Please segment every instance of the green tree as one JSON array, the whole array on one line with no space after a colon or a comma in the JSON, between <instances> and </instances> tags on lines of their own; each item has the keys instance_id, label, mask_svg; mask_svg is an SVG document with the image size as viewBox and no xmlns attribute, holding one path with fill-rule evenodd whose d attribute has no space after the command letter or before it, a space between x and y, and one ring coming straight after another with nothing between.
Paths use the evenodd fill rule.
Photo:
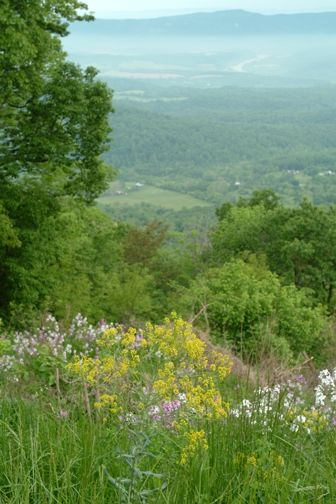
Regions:
<instances>
[{"instance_id":1,"label":"green tree","mask_svg":"<svg viewBox=\"0 0 336 504\"><path fill-rule=\"evenodd\" d=\"M3 233L0 239L0 311L6 314L13 303L22 306L26 304L41 308L46 298L51 276L44 277L46 263L50 265L51 257L55 258L54 270L59 267L59 259L52 252L55 248L54 240L60 240L59 234L51 232L53 221L64 210L64 203L67 198L77 199L90 204L104 188L113 172L101 159L101 155L108 147L110 130L107 117L112 110L111 92L105 84L96 80L97 71L91 67L84 70L67 60L61 45L61 38L66 36L69 22L92 19L86 12L86 5L76 0L53 0L43 1L3 0L0 7L0 229Z\"/></svg>"},{"instance_id":2,"label":"green tree","mask_svg":"<svg viewBox=\"0 0 336 504\"><path fill-rule=\"evenodd\" d=\"M111 110L111 93L105 85L95 80L96 70L90 67L85 70L67 61L61 46L61 37L67 35L68 22L87 17L78 15L77 10L85 8L85 4L74 0L52 0L48 2L34 1L30 2L6 0L1 7L0 26L0 80L1 84L0 105L0 182L8 191L13 182L22 183L31 178L49 186L50 196L73 194L91 202L105 186L107 169L100 156L107 146L109 128L108 123L108 114Z\"/></svg>"},{"instance_id":3,"label":"green tree","mask_svg":"<svg viewBox=\"0 0 336 504\"><path fill-rule=\"evenodd\" d=\"M130 227L124 241L124 253L127 264L142 264L144 267L149 266L155 255L157 254L158 250L164 242L167 236L167 232L168 226L159 221L152 221L143 229L134 227Z\"/></svg>"},{"instance_id":4,"label":"green tree","mask_svg":"<svg viewBox=\"0 0 336 504\"><path fill-rule=\"evenodd\" d=\"M268 350L283 349L287 346L288 351L297 356L300 352L305 352L318 354L321 349L319 345L322 341L322 333L326 323L323 309L319 306L313 308L311 300L307 292L297 289L294 285L282 286L279 277L267 269L267 267L255 257L251 257L249 263L239 259L229 261L223 267L210 269L206 275L200 275L195 281L187 293L185 299L187 305L192 308L194 314L202 314L212 334L220 340L228 342L237 350L248 355L252 354L255 358L268 346Z\"/></svg>"},{"instance_id":5,"label":"green tree","mask_svg":"<svg viewBox=\"0 0 336 504\"><path fill-rule=\"evenodd\" d=\"M266 205L261 199L252 197L252 204L224 205L219 216L221 219L212 236L214 255L214 261L220 264L238 255L243 258L251 254L255 254L266 257L268 265L271 271L279 275L285 284L294 284L300 288L308 288L313 291L316 301L327 305L330 312L335 310L336 263L336 206L322 207L316 206L305 199L298 208L288 208L278 204ZM254 204L255 199L260 203Z\"/></svg>"},{"instance_id":6,"label":"green tree","mask_svg":"<svg viewBox=\"0 0 336 504\"><path fill-rule=\"evenodd\" d=\"M261 206L268 210L276 208L280 203L280 199L278 195L271 189L264 189L260 190L253 191L253 192L250 198L246 198L240 197L236 205L238 207L250 207ZM233 203L226 202L216 209L216 214L219 220L225 219L234 206Z\"/></svg>"}]
</instances>

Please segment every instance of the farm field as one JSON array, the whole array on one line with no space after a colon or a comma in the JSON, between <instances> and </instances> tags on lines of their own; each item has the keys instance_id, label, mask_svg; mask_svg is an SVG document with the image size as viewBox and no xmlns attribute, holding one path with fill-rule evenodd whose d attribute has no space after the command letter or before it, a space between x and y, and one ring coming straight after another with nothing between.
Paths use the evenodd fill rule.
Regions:
<instances>
[{"instance_id":1,"label":"farm field","mask_svg":"<svg viewBox=\"0 0 336 504\"><path fill-rule=\"evenodd\" d=\"M208 203L192 196L169 190L161 189L154 186L147 185L135 189L133 188L128 192L127 190L122 188L121 184L116 183L111 185L110 189L99 198L98 203L105 206L129 206L144 203L175 210L189 209L195 207L209 207L212 206Z\"/></svg>"}]
</instances>

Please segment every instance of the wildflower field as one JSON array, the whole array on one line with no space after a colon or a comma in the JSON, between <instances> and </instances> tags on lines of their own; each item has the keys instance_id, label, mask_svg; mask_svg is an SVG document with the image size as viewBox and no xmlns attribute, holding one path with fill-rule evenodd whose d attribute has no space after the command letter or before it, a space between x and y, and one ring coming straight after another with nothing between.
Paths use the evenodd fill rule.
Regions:
<instances>
[{"instance_id":1,"label":"wildflower field","mask_svg":"<svg viewBox=\"0 0 336 504\"><path fill-rule=\"evenodd\" d=\"M199 337L190 325L174 315L159 325L148 324L141 329L120 326L103 322L94 327L79 314L67 330L63 330L52 316L48 316L41 328L35 331L2 335L0 342L1 401L0 406L0 502L23 504L40 503L187 503L301 503L336 502L336 371L322 370L309 384L304 375L297 375L280 383L259 385L234 375L229 357Z\"/></svg>"}]
</instances>

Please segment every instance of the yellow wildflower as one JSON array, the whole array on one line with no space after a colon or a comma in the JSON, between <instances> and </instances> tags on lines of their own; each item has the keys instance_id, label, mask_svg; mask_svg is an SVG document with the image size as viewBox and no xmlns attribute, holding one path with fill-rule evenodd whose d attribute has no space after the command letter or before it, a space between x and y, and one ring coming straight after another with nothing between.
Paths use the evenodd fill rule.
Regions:
<instances>
[{"instance_id":1,"label":"yellow wildflower","mask_svg":"<svg viewBox=\"0 0 336 504\"><path fill-rule=\"evenodd\" d=\"M251 456L247 456L246 463L247 465L251 465L255 467L257 466L257 460L255 456L253 455L249 455Z\"/></svg>"},{"instance_id":2,"label":"yellow wildflower","mask_svg":"<svg viewBox=\"0 0 336 504\"><path fill-rule=\"evenodd\" d=\"M204 430L199 431L193 431L186 433L185 438L186 436L187 444L183 449L181 453L180 462L181 465L184 465L195 456L196 452L200 450L204 450L204 451L208 449L208 445L206 437Z\"/></svg>"}]
</instances>

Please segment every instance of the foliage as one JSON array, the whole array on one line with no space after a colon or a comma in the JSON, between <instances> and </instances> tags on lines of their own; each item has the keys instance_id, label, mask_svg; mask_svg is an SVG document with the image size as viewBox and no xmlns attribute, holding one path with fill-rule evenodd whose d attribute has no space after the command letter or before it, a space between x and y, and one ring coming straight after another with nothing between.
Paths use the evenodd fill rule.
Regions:
<instances>
[{"instance_id":1,"label":"foliage","mask_svg":"<svg viewBox=\"0 0 336 504\"><path fill-rule=\"evenodd\" d=\"M327 305L330 311L334 310L335 269L336 229L336 206L322 207L316 206L305 200L296 208L289 208L278 204L272 207L268 207L263 204L256 205L252 196L251 200L244 200L236 205L220 209L219 213L222 217L213 234L214 257L216 261L221 263L239 254L243 256L249 253L265 256L271 270L279 275L286 284L294 283L298 288L307 288L311 289L317 302Z\"/></svg>"},{"instance_id":2,"label":"foliage","mask_svg":"<svg viewBox=\"0 0 336 504\"><path fill-rule=\"evenodd\" d=\"M143 229L134 227L129 229L124 245L125 258L128 264L140 264L145 267L151 261L166 238L167 226L158 221L153 221Z\"/></svg>"},{"instance_id":3,"label":"foliage","mask_svg":"<svg viewBox=\"0 0 336 504\"><path fill-rule=\"evenodd\" d=\"M138 331L134 328L129 328L126 332L120 325L106 330L96 341L100 352L95 356L82 357L78 356L66 366L73 374L86 382L96 398L95 408L110 417L110 422L119 421L120 416L131 423L139 423L149 419L182 429L189 428L196 422L198 417L220 419L227 415L227 406L222 398L218 384L225 379L230 370L230 362L227 356L213 352L208 357L205 343L194 334L190 325L175 317L172 321L167 319L162 326L147 325L143 331Z\"/></svg>"},{"instance_id":4,"label":"foliage","mask_svg":"<svg viewBox=\"0 0 336 504\"><path fill-rule=\"evenodd\" d=\"M322 307L313 307L310 298L303 290L299 290L292 285L288 286L282 286L279 278L267 269L264 265L255 263L251 257L248 263L238 259L230 261L220 268L210 269L205 277L201 275L194 283L186 295L187 305L193 303L193 308L195 315L201 308L205 316L211 333L222 341L231 343L235 349L246 355L252 354L256 358L261 358L263 353L268 348L263 348L265 334L272 335L268 343L272 346L267 350L276 353L280 351L286 341L288 346L288 353L293 352L296 356L301 352L315 352L323 340L322 332L326 324L326 320Z\"/></svg>"},{"instance_id":5,"label":"foliage","mask_svg":"<svg viewBox=\"0 0 336 504\"><path fill-rule=\"evenodd\" d=\"M156 320L176 307L174 298L175 284L188 284L190 277L199 266L197 242L193 237L186 246L178 237L165 238L166 226L153 222L143 229L121 223L116 223L99 210L71 200L65 200L56 213L42 217L36 229L26 229L18 232L24 247L17 240L15 249L3 248L4 258L1 268L2 278L1 306L5 321L15 327L23 327L40 318L41 313L48 311L68 323L77 312L85 310L91 320L95 322L108 316L121 322L132 322L149 318ZM17 239L12 228L8 227L8 239ZM27 207L25 223L29 221L29 213L34 209Z\"/></svg>"},{"instance_id":6,"label":"foliage","mask_svg":"<svg viewBox=\"0 0 336 504\"><path fill-rule=\"evenodd\" d=\"M66 318L75 315L82 306L90 313L95 296L99 297L96 306L103 301L105 292L101 290L102 282L106 279L107 271L110 276L118 269L118 263L121 259L121 247L117 241L117 236L122 233L121 227L115 226L109 219L95 209L87 209L80 204L66 202L57 213L43 217L36 229L21 229L19 235L23 244L20 248L11 251L7 250L2 266L2 308L7 318L15 321L16 325L25 324L21 314L31 312L37 315L45 310L52 310L56 315ZM109 249L108 253L100 253L102 240ZM27 210L25 222L28 222L28 212L31 208ZM97 317L102 316L97 311Z\"/></svg>"},{"instance_id":7,"label":"foliage","mask_svg":"<svg viewBox=\"0 0 336 504\"><path fill-rule=\"evenodd\" d=\"M0 115L0 182L1 186L0 207L0 281L1 287L0 310L8 319L11 312L29 312L31 308L41 311L50 305L49 293L56 287L62 274L56 279L48 270L64 269L65 264L59 261L58 253L66 239L66 231L70 230L71 220L65 224L66 229L64 238L60 232L60 222L67 213L64 208L76 199L85 202L92 202L106 186L109 168L101 159L101 154L107 149L109 132L108 115L111 111L111 93L105 84L96 80L97 72L92 68L83 69L67 61L61 46L61 38L65 36L70 22L92 18L85 14L85 4L76 0L53 0L49 2L11 2L6 0L1 8L0 33L0 68L1 82ZM83 282L79 275L78 284Z\"/></svg>"},{"instance_id":8,"label":"foliage","mask_svg":"<svg viewBox=\"0 0 336 504\"><path fill-rule=\"evenodd\" d=\"M134 439L134 445L129 453L120 453L117 457L128 466L129 477L119 477L115 478L110 475L105 467L104 468L108 481L118 490L120 502L122 503L137 502L145 504L151 501L153 497L164 490L167 486L165 481L156 487L149 489L145 489L148 485L148 480L160 480L164 479L165 474L158 474L151 471L141 469L140 465L143 459L158 458L148 450L151 443L151 439L145 435L137 432L132 432Z\"/></svg>"},{"instance_id":9,"label":"foliage","mask_svg":"<svg viewBox=\"0 0 336 504\"><path fill-rule=\"evenodd\" d=\"M92 200L104 188L105 168L99 157L106 147L108 130L107 116L111 109L111 94L105 84L95 81L96 71L91 67L83 71L77 66L66 61L59 39L66 35L69 22L89 18L78 14L78 9L86 8L84 4L75 0L54 0L45 5L36 1L28 7L23 3L13 4L7 0L2 8L0 45L2 50L0 62L1 82L1 169L0 174L2 182L10 190L14 179L21 183L32 178L48 186L49 194L55 196L65 193L77 195L87 200Z\"/></svg>"}]
</instances>

